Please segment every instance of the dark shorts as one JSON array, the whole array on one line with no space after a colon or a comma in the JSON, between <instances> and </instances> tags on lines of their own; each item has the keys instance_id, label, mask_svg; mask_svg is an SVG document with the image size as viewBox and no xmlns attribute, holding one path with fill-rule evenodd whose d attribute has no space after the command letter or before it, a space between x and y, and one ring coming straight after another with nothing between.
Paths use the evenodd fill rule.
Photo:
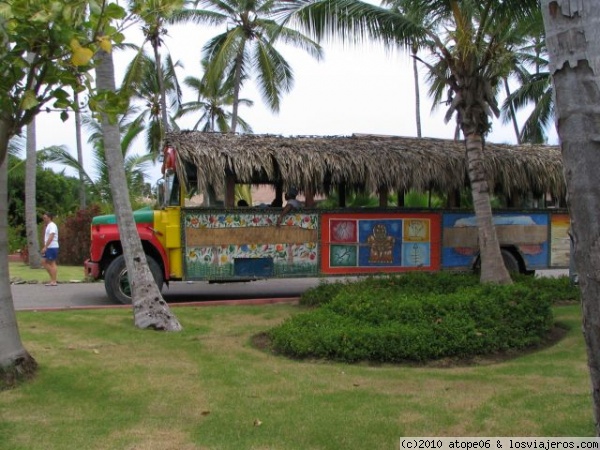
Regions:
<instances>
[{"instance_id":1,"label":"dark shorts","mask_svg":"<svg viewBox=\"0 0 600 450\"><path fill-rule=\"evenodd\" d=\"M42 256L48 261L56 261L58 257L58 254L59 248L47 248L45 254Z\"/></svg>"}]
</instances>

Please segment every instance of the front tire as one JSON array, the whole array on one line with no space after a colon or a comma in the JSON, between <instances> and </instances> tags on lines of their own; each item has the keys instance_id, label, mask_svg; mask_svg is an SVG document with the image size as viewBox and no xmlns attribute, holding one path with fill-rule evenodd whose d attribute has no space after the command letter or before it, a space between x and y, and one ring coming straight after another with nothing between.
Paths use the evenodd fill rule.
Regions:
<instances>
[{"instance_id":1,"label":"front tire","mask_svg":"<svg viewBox=\"0 0 600 450\"><path fill-rule=\"evenodd\" d=\"M111 300L117 303L128 304L132 304L131 289L128 278L124 256L120 255L111 262L105 272L104 279L106 293ZM164 279L162 270L157 262L151 257L146 254L149 268L160 291L163 285Z\"/></svg>"}]
</instances>

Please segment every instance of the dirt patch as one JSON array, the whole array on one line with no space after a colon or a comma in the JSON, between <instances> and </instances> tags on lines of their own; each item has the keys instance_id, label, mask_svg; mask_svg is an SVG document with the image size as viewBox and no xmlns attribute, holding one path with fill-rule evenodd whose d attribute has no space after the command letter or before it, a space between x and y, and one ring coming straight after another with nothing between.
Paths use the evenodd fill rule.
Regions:
<instances>
[{"instance_id":1,"label":"dirt patch","mask_svg":"<svg viewBox=\"0 0 600 450\"><path fill-rule=\"evenodd\" d=\"M262 332L252 336L251 341L252 346L258 349L263 351L272 352L272 343L270 338L266 332Z\"/></svg>"},{"instance_id":2,"label":"dirt patch","mask_svg":"<svg viewBox=\"0 0 600 450\"><path fill-rule=\"evenodd\" d=\"M452 357L418 363L410 361L403 363L397 363L397 365L420 367L434 367L447 368L480 365L487 365L496 364L529 354L551 347L563 339L568 332L568 328L561 324L556 324L542 342L536 345L517 350L510 350L484 355L477 355L467 358L463 357L459 358ZM272 341L266 332L262 332L252 336L250 342L253 347L265 352L280 355L273 350ZM374 365L379 365L382 363L371 363ZM322 360L317 361L322 362Z\"/></svg>"}]
</instances>

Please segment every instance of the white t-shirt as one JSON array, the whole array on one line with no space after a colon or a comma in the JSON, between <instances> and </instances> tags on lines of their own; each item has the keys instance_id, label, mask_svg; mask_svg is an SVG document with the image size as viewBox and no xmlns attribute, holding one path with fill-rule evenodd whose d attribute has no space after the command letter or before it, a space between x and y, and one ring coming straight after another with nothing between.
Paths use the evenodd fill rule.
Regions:
<instances>
[{"instance_id":1,"label":"white t-shirt","mask_svg":"<svg viewBox=\"0 0 600 450\"><path fill-rule=\"evenodd\" d=\"M50 245L47 246L47 248L57 248L59 247L58 240L58 228L55 223L51 221L47 225L45 229L44 245L45 244L46 244L51 234L54 233L54 235Z\"/></svg>"}]
</instances>

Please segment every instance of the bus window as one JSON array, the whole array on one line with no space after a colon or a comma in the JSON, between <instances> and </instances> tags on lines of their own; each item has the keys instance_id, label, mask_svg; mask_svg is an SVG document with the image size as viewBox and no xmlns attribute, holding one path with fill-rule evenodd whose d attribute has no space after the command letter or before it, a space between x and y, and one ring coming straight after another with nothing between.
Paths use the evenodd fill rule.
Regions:
<instances>
[{"instance_id":1,"label":"bus window","mask_svg":"<svg viewBox=\"0 0 600 450\"><path fill-rule=\"evenodd\" d=\"M178 178L175 173L170 173L165 175L166 184L168 187L167 191L168 206L180 206L180 186Z\"/></svg>"}]
</instances>

